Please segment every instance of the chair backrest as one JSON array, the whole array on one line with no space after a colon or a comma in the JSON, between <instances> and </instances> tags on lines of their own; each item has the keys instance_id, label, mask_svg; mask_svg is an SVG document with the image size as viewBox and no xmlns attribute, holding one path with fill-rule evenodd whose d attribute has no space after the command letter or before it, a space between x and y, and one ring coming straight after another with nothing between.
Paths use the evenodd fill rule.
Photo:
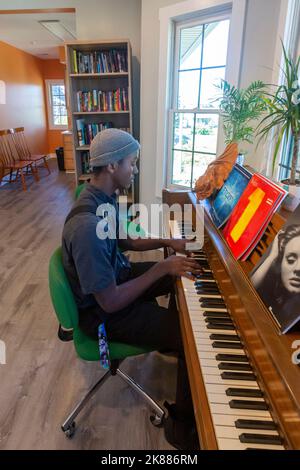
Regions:
<instances>
[{"instance_id":1,"label":"chair backrest","mask_svg":"<svg viewBox=\"0 0 300 470\"><path fill-rule=\"evenodd\" d=\"M5 166L7 167L15 163L16 160L18 160L18 155L16 149L11 144L10 139L9 130L0 130L0 149L1 159Z\"/></svg>"},{"instance_id":2,"label":"chair backrest","mask_svg":"<svg viewBox=\"0 0 300 470\"><path fill-rule=\"evenodd\" d=\"M77 200L79 197L81 193L85 188L86 187L86 183L82 183L77 186L75 190L74 195L75 200Z\"/></svg>"},{"instance_id":3,"label":"chair backrest","mask_svg":"<svg viewBox=\"0 0 300 470\"><path fill-rule=\"evenodd\" d=\"M30 158L31 154L25 137L24 127L20 127L16 128L12 128L8 131L10 135L10 137L15 147L20 159L26 159Z\"/></svg>"},{"instance_id":4,"label":"chair backrest","mask_svg":"<svg viewBox=\"0 0 300 470\"><path fill-rule=\"evenodd\" d=\"M59 322L63 327L69 329L73 328L74 329L78 327L78 311L70 285L63 267L62 258L62 249L60 247L55 250L50 259L49 266L49 285L52 302L55 311Z\"/></svg>"}]
</instances>

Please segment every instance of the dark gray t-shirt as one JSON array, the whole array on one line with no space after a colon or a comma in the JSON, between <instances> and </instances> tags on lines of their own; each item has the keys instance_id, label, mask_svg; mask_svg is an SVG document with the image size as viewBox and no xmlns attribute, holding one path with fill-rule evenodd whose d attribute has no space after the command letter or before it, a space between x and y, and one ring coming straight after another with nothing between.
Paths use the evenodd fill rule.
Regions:
<instances>
[{"instance_id":1,"label":"dark gray t-shirt","mask_svg":"<svg viewBox=\"0 0 300 470\"><path fill-rule=\"evenodd\" d=\"M79 309L84 309L96 306L97 303L93 293L97 293L106 288L115 280L117 284L125 281L130 271L130 264L126 257L118 250L118 240L109 238L101 239L96 234L97 223L102 219L93 213L85 212L74 215L65 225L62 237L62 245L63 265L70 283L75 299L77 305ZM117 236L119 223L118 216L118 209L115 197L110 197L95 187L88 183L73 207L74 208L80 206L93 206L96 208L102 204L111 204L116 210L116 230Z\"/></svg>"}]
</instances>

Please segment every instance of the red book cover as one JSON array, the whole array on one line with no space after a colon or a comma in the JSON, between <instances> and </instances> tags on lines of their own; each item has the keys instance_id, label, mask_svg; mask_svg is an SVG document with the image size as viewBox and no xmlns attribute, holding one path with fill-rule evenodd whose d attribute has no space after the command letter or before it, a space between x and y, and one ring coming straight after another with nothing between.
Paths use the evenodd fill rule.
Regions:
<instances>
[{"instance_id":1,"label":"red book cover","mask_svg":"<svg viewBox=\"0 0 300 470\"><path fill-rule=\"evenodd\" d=\"M266 179L257 174L254 174L232 213L228 222L223 231L225 238L235 258L239 259L252 245L254 249L253 241L258 240L258 233L264 234L262 229L270 217L278 206L278 200L281 196L282 192L281 188L277 187Z\"/></svg>"},{"instance_id":2,"label":"red book cover","mask_svg":"<svg viewBox=\"0 0 300 470\"><path fill-rule=\"evenodd\" d=\"M268 225L272 218L274 212L276 211L287 195L287 190L286 192L283 188L272 181L268 179L264 176L263 175L259 175L260 177L266 181L271 185L276 188L279 192L279 196L278 197L277 202L273 210L270 214L264 225L262 227L260 231L257 235L252 244L243 255L241 259L244 261L247 259L261 239Z\"/></svg>"}]
</instances>

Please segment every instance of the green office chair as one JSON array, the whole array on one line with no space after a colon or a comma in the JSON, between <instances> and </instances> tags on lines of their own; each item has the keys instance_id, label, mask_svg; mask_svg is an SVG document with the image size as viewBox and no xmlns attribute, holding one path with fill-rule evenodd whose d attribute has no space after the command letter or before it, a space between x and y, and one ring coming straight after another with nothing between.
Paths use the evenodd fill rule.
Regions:
<instances>
[{"instance_id":1,"label":"green office chair","mask_svg":"<svg viewBox=\"0 0 300 470\"><path fill-rule=\"evenodd\" d=\"M78 310L66 275L62 263L62 250L59 246L51 256L49 267L49 283L50 293L54 309L60 324L67 329L73 329L73 339L76 352L81 359L88 361L99 361L99 354L98 341L92 339L86 336L78 327ZM62 429L67 437L71 438L75 431L75 419L84 406L109 377L117 375L122 378L125 382L138 392L143 399L148 403L155 413L150 418L152 423L156 426L160 426L164 418L164 410L136 383L126 374L119 369L119 364L128 357L144 354L153 351L155 348L146 348L114 342L109 342L110 360L111 364L110 368L100 379L74 409L62 425Z\"/></svg>"}]
</instances>

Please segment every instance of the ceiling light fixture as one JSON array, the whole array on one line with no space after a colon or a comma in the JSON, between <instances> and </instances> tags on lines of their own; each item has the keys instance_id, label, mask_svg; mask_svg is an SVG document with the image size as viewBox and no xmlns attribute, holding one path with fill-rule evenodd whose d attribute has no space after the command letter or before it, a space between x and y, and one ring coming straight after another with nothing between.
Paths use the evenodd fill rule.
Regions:
<instances>
[{"instance_id":1,"label":"ceiling light fixture","mask_svg":"<svg viewBox=\"0 0 300 470\"><path fill-rule=\"evenodd\" d=\"M68 30L59 20L45 20L41 21L37 21L55 36L61 40L64 41L72 40L76 39L76 38L73 33Z\"/></svg>"}]
</instances>

